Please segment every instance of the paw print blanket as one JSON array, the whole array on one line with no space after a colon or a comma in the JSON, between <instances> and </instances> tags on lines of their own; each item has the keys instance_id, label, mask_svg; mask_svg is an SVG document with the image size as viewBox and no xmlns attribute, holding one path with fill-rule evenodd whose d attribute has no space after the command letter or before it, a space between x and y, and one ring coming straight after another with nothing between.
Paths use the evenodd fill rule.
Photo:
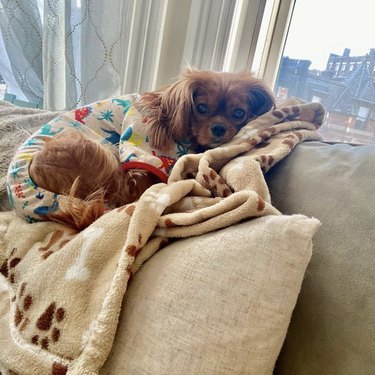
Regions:
<instances>
[{"instance_id":1,"label":"paw print blanket","mask_svg":"<svg viewBox=\"0 0 375 375\"><path fill-rule=\"evenodd\" d=\"M272 204L263 174L289 154L299 142L320 139L317 130L322 123L324 111L320 104L292 101L248 123L230 143L204 153L185 155L177 161L167 182L150 187L137 202L112 210L83 231L78 233L63 225L51 222L27 223L10 212L0 212L0 368L11 373L32 375L97 374L111 350L123 299L129 281L145 261L172 241L182 237L195 236L259 216L281 214Z\"/></svg>"}]
</instances>

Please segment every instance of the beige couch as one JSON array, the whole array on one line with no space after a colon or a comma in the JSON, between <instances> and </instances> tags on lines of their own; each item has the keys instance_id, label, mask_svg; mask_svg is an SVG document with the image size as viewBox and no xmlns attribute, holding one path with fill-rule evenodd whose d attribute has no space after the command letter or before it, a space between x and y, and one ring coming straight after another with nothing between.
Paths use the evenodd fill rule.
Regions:
<instances>
[{"instance_id":1,"label":"beige couch","mask_svg":"<svg viewBox=\"0 0 375 375\"><path fill-rule=\"evenodd\" d=\"M375 145L354 146L339 144L306 143L298 146L294 152L278 166L269 172L267 178L274 205L284 213L300 213L318 218L323 224L314 238L313 256L309 264L284 345L279 358L276 373L288 375L366 375L375 374L375 200Z\"/></svg>"},{"instance_id":2,"label":"beige couch","mask_svg":"<svg viewBox=\"0 0 375 375\"><path fill-rule=\"evenodd\" d=\"M204 235L177 241L153 256L134 277L126 294L114 346L100 374L235 374L336 375L369 375L375 373L375 287L374 256L375 232L374 228L375 196L375 146L332 145L316 142L300 144L289 156L269 171L266 177L274 205L285 214L301 214L319 219L322 225L313 238L313 251L311 260L311 238L317 229L317 223L302 216L270 216L245 222ZM0 208L5 211L8 207L5 196L4 175L12 150L29 131L17 120L17 128L10 123L0 129L2 159L0 165ZM54 115L41 113L43 122Z\"/></svg>"}]
</instances>

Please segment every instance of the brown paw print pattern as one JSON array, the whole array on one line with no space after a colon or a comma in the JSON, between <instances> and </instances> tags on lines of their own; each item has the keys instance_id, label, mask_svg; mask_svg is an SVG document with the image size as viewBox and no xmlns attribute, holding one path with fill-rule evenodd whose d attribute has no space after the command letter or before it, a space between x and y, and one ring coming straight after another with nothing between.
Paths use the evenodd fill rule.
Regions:
<instances>
[{"instance_id":1,"label":"brown paw print pattern","mask_svg":"<svg viewBox=\"0 0 375 375\"><path fill-rule=\"evenodd\" d=\"M30 342L35 345L41 347L42 349L49 350L51 345L56 343L60 340L61 334L61 324L66 316L66 310L62 307L58 307L55 302L51 302L40 316L36 320L34 324L33 331L31 335ZM27 292L27 283L22 283L19 288L16 296L12 300L15 304L14 323L20 332L23 332L32 322L30 316L30 310L33 304L33 296Z\"/></svg>"},{"instance_id":2,"label":"brown paw print pattern","mask_svg":"<svg viewBox=\"0 0 375 375\"><path fill-rule=\"evenodd\" d=\"M277 125L268 128L251 138L246 141L246 143L250 145L252 149L253 148L256 147L256 148L260 148L268 146L269 144L268 140L280 131L277 127Z\"/></svg>"},{"instance_id":3,"label":"brown paw print pattern","mask_svg":"<svg viewBox=\"0 0 375 375\"><path fill-rule=\"evenodd\" d=\"M259 196L258 197L257 209L260 213L261 212L265 209L266 205L266 204L263 198Z\"/></svg>"},{"instance_id":4,"label":"brown paw print pattern","mask_svg":"<svg viewBox=\"0 0 375 375\"><path fill-rule=\"evenodd\" d=\"M25 293L27 283L22 283L18 290L17 296L18 297L14 296L11 301L16 303L15 307L14 322L15 326L22 332L28 327L30 323L30 319L27 317L27 313L32 305L33 301L32 295Z\"/></svg>"},{"instance_id":5,"label":"brown paw print pattern","mask_svg":"<svg viewBox=\"0 0 375 375\"><path fill-rule=\"evenodd\" d=\"M46 259L55 252L63 248L73 237L76 233L72 231L60 230L54 231L47 245L39 248L41 255L44 260Z\"/></svg>"},{"instance_id":6,"label":"brown paw print pattern","mask_svg":"<svg viewBox=\"0 0 375 375\"><path fill-rule=\"evenodd\" d=\"M50 345L56 343L60 340L61 334L61 330L58 325L65 319L66 314L65 309L61 307L57 307L56 303L52 302L39 317L36 322L36 328L39 330L39 334L34 335L30 341L35 345L40 345L43 349L48 350L50 349Z\"/></svg>"},{"instance_id":7,"label":"brown paw print pattern","mask_svg":"<svg viewBox=\"0 0 375 375\"><path fill-rule=\"evenodd\" d=\"M15 269L21 260L21 258L14 255L17 251L17 248L13 248L9 257L9 258L5 259L1 265L0 268L0 273L6 278L7 278L10 283L13 284L16 282L16 278Z\"/></svg>"},{"instance_id":8,"label":"brown paw print pattern","mask_svg":"<svg viewBox=\"0 0 375 375\"><path fill-rule=\"evenodd\" d=\"M320 127L323 122L325 113L323 107L319 105L312 103L302 105L296 105L288 107L285 107L277 109L272 112L273 116L280 120L288 120L290 121L297 120L309 122L315 125L316 128Z\"/></svg>"},{"instance_id":9,"label":"brown paw print pattern","mask_svg":"<svg viewBox=\"0 0 375 375\"><path fill-rule=\"evenodd\" d=\"M279 134L283 129L283 123L266 129L257 135L247 141L250 145L256 149L264 149L273 144L270 142L270 138L276 134ZM280 133L281 140L278 140L279 144L283 145L287 147L287 151L285 154L289 153L295 146L305 140L305 137L302 131L298 131L298 130L287 134L283 139ZM257 156L255 159L259 164L264 174L281 158L276 159L274 155L268 155L265 150L265 154ZM280 152L280 156L285 153ZM274 146L273 152L275 152L275 148Z\"/></svg>"},{"instance_id":10,"label":"brown paw print pattern","mask_svg":"<svg viewBox=\"0 0 375 375\"><path fill-rule=\"evenodd\" d=\"M231 190L230 189L224 181L218 174L218 173L211 169L209 173L201 175L206 183L208 188L211 192L214 197L226 197L232 194Z\"/></svg>"},{"instance_id":11,"label":"brown paw print pattern","mask_svg":"<svg viewBox=\"0 0 375 375\"><path fill-rule=\"evenodd\" d=\"M302 139L303 141L303 137L302 133L297 131L285 137L284 141L281 143L283 144L290 148L291 151L298 143L300 143Z\"/></svg>"},{"instance_id":12,"label":"brown paw print pattern","mask_svg":"<svg viewBox=\"0 0 375 375\"><path fill-rule=\"evenodd\" d=\"M136 207L136 204L127 204L129 205L125 205L117 209L118 212L125 212L128 216L132 216Z\"/></svg>"},{"instance_id":13,"label":"brown paw print pattern","mask_svg":"<svg viewBox=\"0 0 375 375\"><path fill-rule=\"evenodd\" d=\"M255 159L255 160L259 162L262 172L265 173L274 165L275 161L275 160L274 156L270 155L260 155L260 156Z\"/></svg>"},{"instance_id":14,"label":"brown paw print pattern","mask_svg":"<svg viewBox=\"0 0 375 375\"><path fill-rule=\"evenodd\" d=\"M128 245L125 249L126 253L131 257L135 259L139 253L141 249L139 246L135 245ZM126 271L128 275L128 282L131 282L133 278L134 274L131 267L133 263L132 261L130 265L129 263L126 268Z\"/></svg>"},{"instance_id":15,"label":"brown paw print pattern","mask_svg":"<svg viewBox=\"0 0 375 375\"><path fill-rule=\"evenodd\" d=\"M134 245L128 245L126 248L126 252L132 257L136 257L140 250L140 248L138 246Z\"/></svg>"},{"instance_id":16,"label":"brown paw print pattern","mask_svg":"<svg viewBox=\"0 0 375 375\"><path fill-rule=\"evenodd\" d=\"M51 375L65 375L67 373L68 369L68 367L64 365L60 364L56 362L54 362L52 366L52 368Z\"/></svg>"},{"instance_id":17,"label":"brown paw print pattern","mask_svg":"<svg viewBox=\"0 0 375 375\"><path fill-rule=\"evenodd\" d=\"M164 215L166 216L163 216L156 226L156 228L170 228L178 226L179 225L175 223L167 216L169 215Z\"/></svg>"}]
</instances>

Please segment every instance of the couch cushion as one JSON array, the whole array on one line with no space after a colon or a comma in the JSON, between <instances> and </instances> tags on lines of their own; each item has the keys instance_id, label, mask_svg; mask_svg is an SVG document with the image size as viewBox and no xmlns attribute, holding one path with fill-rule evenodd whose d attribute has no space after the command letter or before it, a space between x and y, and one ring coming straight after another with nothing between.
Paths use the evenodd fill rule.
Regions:
<instances>
[{"instance_id":1,"label":"couch cushion","mask_svg":"<svg viewBox=\"0 0 375 375\"><path fill-rule=\"evenodd\" d=\"M267 178L273 203L282 213L299 213L318 218L323 224L314 239L314 250L287 336L277 367L276 374L321 375L344 375L375 374L375 250L375 145L361 146L353 146L340 144L330 145L317 142L300 144L289 156L267 174Z\"/></svg>"},{"instance_id":2,"label":"couch cushion","mask_svg":"<svg viewBox=\"0 0 375 375\"><path fill-rule=\"evenodd\" d=\"M178 241L168 246L149 260L135 276L126 294L117 334L111 355L100 374L153 374L233 374L248 373L260 375L271 374L285 335L308 261L311 255L311 238L319 226L319 221L300 215L290 216L267 216L203 235Z\"/></svg>"}]
</instances>

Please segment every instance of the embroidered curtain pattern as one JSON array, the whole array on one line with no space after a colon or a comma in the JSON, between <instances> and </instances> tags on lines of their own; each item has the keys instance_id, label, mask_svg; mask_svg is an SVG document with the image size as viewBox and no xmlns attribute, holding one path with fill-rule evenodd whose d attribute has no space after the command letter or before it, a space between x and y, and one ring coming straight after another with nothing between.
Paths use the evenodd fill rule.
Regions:
<instances>
[{"instance_id":1,"label":"embroidered curtain pattern","mask_svg":"<svg viewBox=\"0 0 375 375\"><path fill-rule=\"evenodd\" d=\"M254 40L260 25L265 0L204 0L112 0L108 2L100 0L0 0L0 73L6 81L8 92L17 95L18 99L43 104L44 108L52 110L67 110L115 95L152 90L161 84L166 84L174 79L184 66L190 65L199 68L220 70L251 68L250 59L237 60L238 51L247 56L254 48ZM252 21L250 14L255 14L257 22ZM242 38L246 31L247 39ZM242 17L242 23L236 21ZM241 40L252 40L245 43Z\"/></svg>"}]
</instances>

